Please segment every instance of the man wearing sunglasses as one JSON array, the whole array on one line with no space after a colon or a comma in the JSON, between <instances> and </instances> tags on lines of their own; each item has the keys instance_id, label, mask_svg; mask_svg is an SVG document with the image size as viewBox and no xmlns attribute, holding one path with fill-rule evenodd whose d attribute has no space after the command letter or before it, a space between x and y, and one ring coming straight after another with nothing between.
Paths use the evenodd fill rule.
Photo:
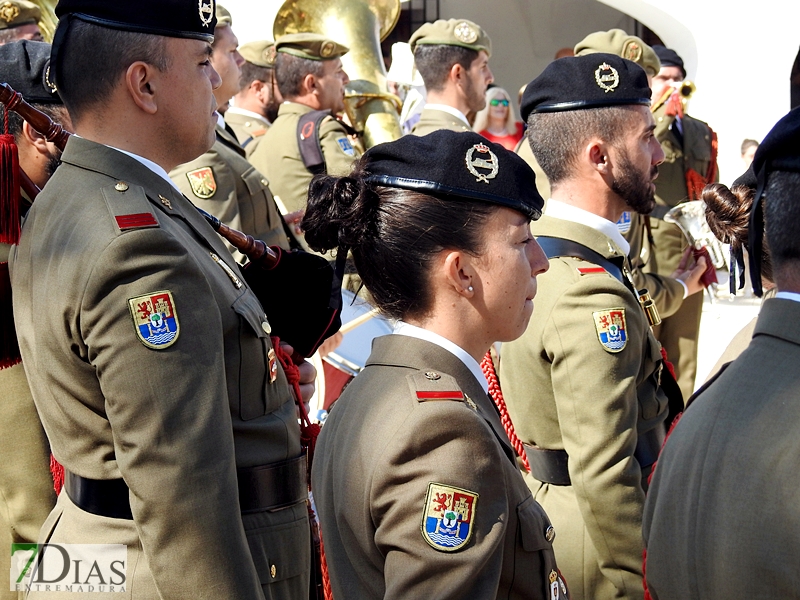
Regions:
<instances>
[{"instance_id":1,"label":"man wearing sunglasses","mask_svg":"<svg viewBox=\"0 0 800 600\"><path fill-rule=\"evenodd\" d=\"M493 78L488 62L491 52L491 39L480 26L464 19L449 19L425 24L414 33L409 41L417 69L422 77L427 91L427 103L418 122L410 133L417 135L424 135L440 129L449 129L455 131L472 131L468 115L474 115L486 106L485 92Z\"/></svg>"}]
</instances>

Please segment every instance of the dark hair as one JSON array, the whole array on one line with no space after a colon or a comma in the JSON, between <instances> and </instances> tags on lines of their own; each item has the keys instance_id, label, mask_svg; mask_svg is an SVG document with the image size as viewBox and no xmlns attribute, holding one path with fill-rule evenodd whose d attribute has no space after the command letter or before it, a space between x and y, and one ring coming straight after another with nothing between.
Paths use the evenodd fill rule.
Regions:
<instances>
[{"instance_id":1,"label":"dark hair","mask_svg":"<svg viewBox=\"0 0 800 600\"><path fill-rule=\"evenodd\" d=\"M800 173L783 171L774 171L769 173L763 199L766 240L769 245L773 266L777 269L800 260L800 236L798 236L797 228L800 218Z\"/></svg>"},{"instance_id":2,"label":"dark hair","mask_svg":"<svg viewBox=\"0 0 800 600\"><path fill-rule=\"evenodd\" d=\"M49 104L31 103L32 107L46 114L55 122L64 125L67 116L65 106L58 104ZM23 120L14 110L9 111L9 133L18 140L22 132ZM1 117L4 109L0 111Z\"/></svg>"},{"instance_id":3,"label":"dark hair","mask_svg":"<svg viewBox=\"0 0 800 600\"><path fill-rule=\"evenodd\" d=\"M368 176L368 161L361 158L348 177L316 176L310 184L306 213L302 223L306 241L313 250L322 251L338 248L351 251L357 271L379 309L390 318L403 319L425 315L431 308L432 299L428 278L432 262L438 253L446 249L459 250L478 256L484 247L482 229L487 217L498 209L496 205L464 199L444 199L414 191L371 184L364 179Z\"/></svg>"},{"instance_id":4,"label":"dark hair","mask_svg":"<svg viewBox=\"0 0 800 600\"><path fill-rule=\"evenodd\" d=\"M442 91L446 84L450 70L456 64L460 64L464 69L468 70L472 64L479 56L479 52L472 49L451 45L443 45L423 44L416 46L414 54L415 65L425 84L426 89L432 91Z\"/></svg>"},{"instance_id":5,"label":"dark hair","mask_svg":"<svg viewBox=\"0 0 800 600\"><path fill-rule=\"evenodd\" d=\"M324 61L320 61L302 58L283 52L278 52L275 63L275 74L278 84L278 88L281 94L285 98L289 98L299 96L302 92L302 84L305 77L309 74L319 77L323 76L324 66Z\"/></svg>"},{"instance_id":6,"label":"dark hair","mask_svg":"<svg viewBox=\"0 0 800 600\"><path fill-rule=\"evenodd\" d=\"M239 85L240 83L239 92L243 91L248 88L253 81L258 81L269 84L271 75L273 74L273 69L257 65L248 61L246 61L242 64Z\"/></svg>"},{"instance_id":7,"label":"dark hair","mask_svg":"<svg viewBox=\"0 0 800 600\"><path fill-rule=\"evenodd\" d=\"M553 186L569 176L586 142L592 137L597 136L607 143L614 145L625 135L632 126L631 112L637 107L624 105L618 106L547 113L531 113L528 119L527 137L537 161Z\"/></svg>"},{"instance_id":8,"label":"dark hair","mask_svg":"<svg viewBox=\"0 0 800 600\"><path fill-rule=\"evenodd\" d=\"M169 57L167 51L167 38L162 36L118 30L75 19L71 23L60 50L61 57L57 75L59 93L74 120L79 120L86 111L108 99L118 84L120 76L133 62L142 61L155 67L163 73L169 66Z\"/></svg>"}]
</instances>

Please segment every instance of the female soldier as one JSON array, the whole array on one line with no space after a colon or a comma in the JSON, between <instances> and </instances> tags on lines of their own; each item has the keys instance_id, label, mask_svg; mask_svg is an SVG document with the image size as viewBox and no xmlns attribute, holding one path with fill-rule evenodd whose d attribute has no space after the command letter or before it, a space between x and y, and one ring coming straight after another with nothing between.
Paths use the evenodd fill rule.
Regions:
<instances>
[{"instance_id":1,"label":"female soldier","mask_svg":"<svg viewBox=\"0 0 800 600\"><path fill-rule=\"evenodd\" d=\"M400 321L395 334L376 339L364 371L349 385L331 412L319 439L312 477L334 599L411 598L566 598L568 591L559 577L551 544L555 534L545 513L533 499L515 463L515 456L487 390L479 362L494 341L513 340L522 334L531 316L537 276L548 268L548 261L529 231L529 221L539 217L543 201L536 191L533 172L519 157L473 133L441 130L424 137L409 136L369 149L348 177L318 177L312 182L304 225L307 242L316 250L351 251L360 276L383 314Z\"/></svg>"}]
</instances>

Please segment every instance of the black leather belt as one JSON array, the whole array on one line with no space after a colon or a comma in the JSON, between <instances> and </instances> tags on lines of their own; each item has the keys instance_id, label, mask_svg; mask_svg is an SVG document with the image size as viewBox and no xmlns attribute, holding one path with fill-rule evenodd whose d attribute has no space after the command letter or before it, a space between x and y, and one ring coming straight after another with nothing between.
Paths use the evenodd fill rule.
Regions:
<instances>
[{"instance_id":1,"label":"black leather belt","mask_svg":"<svg viewBox=\"0 0 800 600\"><path fill-rule=\"evenodd\" d=\"M539 481L554 485L567 486L571 484L568 468L568 453L563 450L546 449L527 444L523 444L530 468L532 476ZM643 471L649 468L656 462L665 437L662 425L658 425L657 427L639 435L634 455Z\"/></svg>"},{"instance_id":2,"label":"black leather belt","mask_svg":"<svg viewBox=\"0 0 800 600\"><path fill-rule=\"evenodd\" d=\"M303 454L297 458L278 463L250 468L237 469L241 513L266 510L277 510L306 500L308 496L306 473L307 467L306 456ZM86 512L100 516L119 519L133 519L129 499L129 488L123 479L99 480L85 478L65 470L64 489L74 504Z\"/></svg>"}]
</instances>

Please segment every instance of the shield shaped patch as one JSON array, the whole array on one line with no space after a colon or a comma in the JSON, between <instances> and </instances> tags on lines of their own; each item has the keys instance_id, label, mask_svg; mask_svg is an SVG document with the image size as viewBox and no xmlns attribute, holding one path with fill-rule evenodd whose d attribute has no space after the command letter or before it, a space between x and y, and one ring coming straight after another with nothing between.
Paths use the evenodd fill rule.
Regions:
<instances>
[{"instance_id":1,"label":"shield shaped patch","mask_svg":"<svg viewBox=\"0 0 800 600\"><path fill-rule=\"evenodd\" d=\"M215 194L217 187L212 168L210 167L205 167L185 173L188 179L193 192L198 198L205 199L211 198Z\"/></svg>"},{"instance_id":2,"label":"shield shaped patch","mask_svg":"<svg viewBox=\"0 0 800 600\"><path fill-rule=\"evenodd\" d=\"M479 495L471 491L431 482L429 485L423 513L422 534L425 541L435 549L440 551L451 552L463 548L470 540L473 528L477 502Z\"/></svg>"},{"instance_id":3,"label":"shield shaped patch","mask_svg":"<svg viewBox=\"0 0 800 600\"><path fill-rule=\"evenodd\" d=\"M616 308L614 309L606 310L595 312L593 314L596 329L600 343L608 352L615 353L622 351L627 343L627 335L625 313L625 308Z\"/></svg>"},{"instance_id":4,"label":"shield shaped patch","mask_svg":"<svg viewBox=\"0 0 800 600\"><path fill-rule=\"evenodd\" d=\"M129 306L138 338L146 347L158 350L168 348L178 339L180 329L174 299L169 290L155 292L142 296L129 299Z\"/></svg>"}]
</instances>

